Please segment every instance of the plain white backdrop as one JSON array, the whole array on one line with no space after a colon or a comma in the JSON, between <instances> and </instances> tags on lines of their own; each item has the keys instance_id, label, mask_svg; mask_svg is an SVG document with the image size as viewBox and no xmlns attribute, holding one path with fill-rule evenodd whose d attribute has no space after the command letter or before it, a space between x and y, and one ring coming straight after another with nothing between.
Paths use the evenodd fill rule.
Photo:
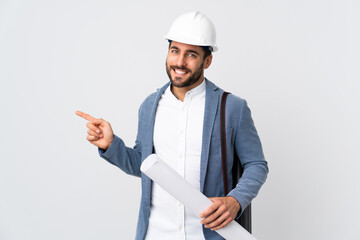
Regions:
<instances>
[{"instance_id":1,"label":"plain white backdrop","mask_svg":"<svg viewBox=\"0 0 360 240\"><path fill-rule=\"evenodd\" d=\"M355 0L249 1L117 1L113 0L93 1L0 0L0 110L1 114L0 161L0 240L97 240L134 239L140 196L140 180L127 175L98 157L96 148L87 143L85 122L73 113L78 109L110 121L114 130L129 146L133 146L136 134L138 107L145 97L168 81L164 67L168 44L163 38L174 19L184 12L200 10L213 21L217 29L219 51L215 53L212 65L204 74L221 87L248 100L270 168L268 180L253 203L253 233L259 240L318 240L359 239L360 195L359 183L360 103L359 44L360 2Z\"/></svg>"}]
</instances>

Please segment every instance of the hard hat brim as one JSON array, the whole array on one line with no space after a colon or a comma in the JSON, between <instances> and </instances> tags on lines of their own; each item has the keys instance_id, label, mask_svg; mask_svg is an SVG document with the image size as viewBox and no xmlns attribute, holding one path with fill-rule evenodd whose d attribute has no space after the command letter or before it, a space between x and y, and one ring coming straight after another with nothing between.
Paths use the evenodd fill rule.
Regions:
<instances>
[{"instance_id":1,"label":"hard hat brim","mask_svg":"<svg viewBox=\"0 0 360 240\"><path fill-rule=\"evenodd\" d=\"M167 35L166 35L163 37L167 40L174 41L182 43L196 46L207 47L211 47L212 51L212 52L216 52L218 49L218 47L214 44L206 44L198 42L194 42L193 40L183 39L178 38Z\"/></svg>"}]
</instances>

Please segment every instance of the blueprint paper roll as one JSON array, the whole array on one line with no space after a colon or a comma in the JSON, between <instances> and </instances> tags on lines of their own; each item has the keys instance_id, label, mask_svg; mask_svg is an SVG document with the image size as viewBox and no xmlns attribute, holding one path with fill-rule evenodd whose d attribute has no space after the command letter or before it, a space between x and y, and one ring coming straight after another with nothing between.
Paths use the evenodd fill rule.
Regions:
<instances>
[{"instance_id":1,"label":"blueprint paper roll","mask_svg":"<svg viewBox=\"0 0 360 240\"><path fill-rule=\"evenodd\" d=\"M143 161L140 169L145 174L185 206L190 211L198 216L200 222L200 213L212 204L212 201L196 189L174 170L159 158L156 154L152 154ZM225 227L215 231L227 240L256 240L256 238L248 232L236 222L232 221Z\"/></svg>"}]
</instances>

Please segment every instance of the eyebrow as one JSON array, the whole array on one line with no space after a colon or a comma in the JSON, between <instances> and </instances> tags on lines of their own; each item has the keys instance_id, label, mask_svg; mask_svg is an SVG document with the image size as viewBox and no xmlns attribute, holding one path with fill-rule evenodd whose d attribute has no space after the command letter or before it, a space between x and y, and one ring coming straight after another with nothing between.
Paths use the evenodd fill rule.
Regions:
<instances>
[{"instance_id":1,"label":"eyebrow","mask_svg":"<svg viewBox=\"0 0 360 240\"><path fill-rule=\"evenodd\" d=\"M199 55L199 53L197 51L193 50L188 50L185 52L192 53L196 53L194 54Z\"/></svg>"},{"instance_id":2,"label":"eyebrow","mask_svg":"<svg viewBox=\"0 0 360 240\"><path fill-rule=\"evenodd\" d=\"M193 53L199 55L199 53L197 51L193 50L189 49L191 50L186 50L187 53ZM179 48L175 46L171 46L170 49L172 49L181 50Z\"/></svg>"}]
</instances>

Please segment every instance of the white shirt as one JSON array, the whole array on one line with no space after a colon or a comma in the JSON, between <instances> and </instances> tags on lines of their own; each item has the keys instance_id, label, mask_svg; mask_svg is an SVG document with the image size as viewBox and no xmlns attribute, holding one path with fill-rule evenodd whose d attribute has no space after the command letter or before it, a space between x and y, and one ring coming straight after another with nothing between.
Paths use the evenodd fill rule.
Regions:
<instances>
[{"instance_id":1,"label":"white shirt","mask_svg":"<svg viewBox=\"0 0 360 240\"><path fill-rule=\"evenodd\" d=\"M154 132L154 145L156 154L182 176L191 184L200 191L200 163L201 155L203 126L205 103L205 80L200 85L187 92L183 102L177 99L171 91L169 86L163 94L158 104L155 121ZM152 189L151 208L149 221L149 225L145 240L195 240L204 239L200 217L189 213L184 206L164 190L160 186L153 182Z\"/></svg>"}]
</instances>

